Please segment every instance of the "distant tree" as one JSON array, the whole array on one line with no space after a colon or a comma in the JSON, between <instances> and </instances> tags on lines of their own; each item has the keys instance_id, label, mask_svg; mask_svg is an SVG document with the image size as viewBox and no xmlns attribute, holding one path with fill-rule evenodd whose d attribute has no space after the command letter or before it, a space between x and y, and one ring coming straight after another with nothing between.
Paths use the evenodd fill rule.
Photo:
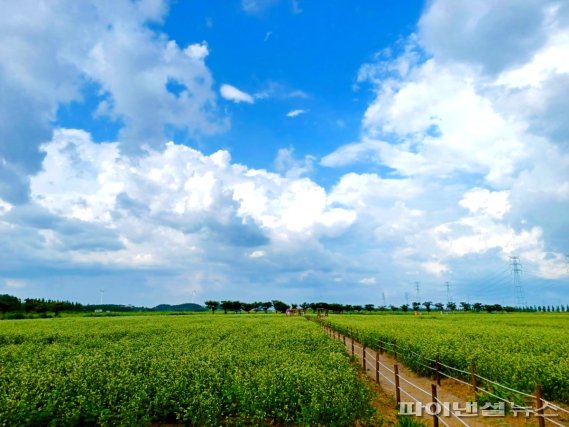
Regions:
<instances>
[{"instance_id":1,"label":"distant tree","mask_svg":"<svg viewBox=\"0 0 569 427\"><path fill-rule=\"evenodd\" d=\"M24 302L24 309L26 313L29 313L36 312L39 305L39 301L34 299L27 298Z\"/></svg>"},{"instance_id":2,"label":"distant tree","mask_svg":"<svg viewBox=\"0 0 569 427\"><path fill-rule=\"evenodd\" d=\"M507 306L503 307L504 311L508 312L509 313L516 311L516 308L511 306ZM525 308L522 308L522 310L525 310Z\"/></svg>"},{"instance_id":3,"label":"distant tree","mask_svg":"<svg viewBox=\"0 0 569 427\"><path fill-rule=\"evenodd\" d=\"M465 312L467 312L471 310L472 306L467 302L460 302L460 305Z\"/></svg>"},{"instance_id":4,"label":"distant tree","mask_svg":"<svg viewBox=\"0 0 569 427\"><path fill-rule=\"evenodd\" d=\"M273 306L277 312L285 313L284 312L291 307L287 304L281 301L277 300L273 300L272 303Z\"/></svg>"},{"instance_id":5,"label":"distant tree","mask_svg":"<svg viewBox=\"0 0 569 427\"><path fill-rule=\"evenodd\" d=\"M215 311L216 311L219 305L219 301L209 300L207 301L205 301L206 308L207 306L211 311L213 315Z\"/></svg>"},{"instance_id":6,"label":"distant tree","mask_svg":"<svg viewBox=\"0 0 569 427\"><path fill-rule=\"evenodd\" d=\"M476 312L480 312L483 308L483 304L482 304L478 302L472 305L473 310Z\"/></svg>"},{"instance_id":7,"label":"distant tree","mask_svg":"<svg viewBox=\"0 0 569 427\"><path fill-rule=\"evenodd\" d=\"M307 310L308 309L310 305L308 303L304 302L305 303L300 304L300 306L303 310Z\"/></svg>"},{"instance_id":8,"label":"distant tree","mask_svg":"<svg viewBox=\"0 0 569 427\"><path fill-rule=\"evenodd\" d=\"M273 303L269 301L267 302L263 302L261 305L262 308L265 313L267 313L269 309L273 306Z\"/></svg>"},{"instance_id":9,"label":"distant tree","mask_svg":"<svg viewBox=\"0 0 569 427\"><path fill-rule=\"evenodd\" d=\"M344 307L342 304L336 303L331 303L333 304L329 304L329 309L332 311L336 313L341 313L344 311Z\"/></svg>"},{"instance_id":10,"label":"distant tree","mask_svg":"<svg viewBox=\"0 0 569 427\"><path fill-rule=\"evenodd\" d=\"M485 309L488 313L493 312L500 312L504 310L500 304L489 304L484 306Z\"/></svg>"},{"instance_id":11,"label":"distant tree","mask_svg":"<svg viewBox=\"0 0 569 427\"><path fill-rule=\"evenodd\" d=\"M354 308L353 305L347 304L345 305L344 306L344 310L347 312L349 312L353 311Z\"/></svg>"},{"instance_id":12,"label":"distant tree","mask_svg":"<svg viewBox=\"0 0 569 427\"><path fill-rule=\"evenodd\" d=\"M361 305L354 305L353 308L355 311L360 312L364 309L363 308Z\"/></svg>"},{"instance_id":13,"label":"distant tree","mask_svg":"<svg viewBox=\"0 0 569 427\"><path fill-rule=\"evenodd\" d=\"M412 302L413 311L417 312L421 309L420 308L421 303L419 302Z\"/></svg>"},{"instance_id":14,"label":"distant tree","mask_svg":"<svg viewBox=\"0 0 569 427\"><path fill-rule=\"evenodd\" d=\"M65 303L60 301L55 301L51 304L51 308L54 313L55 317L59 316L60 313L66 309Z\"/></svg>"},{"instance_id":15,"label":"distant tree","mask_svg":"<svg viewBox=\"0 0 569 427\"><path fill-rule=\"evenodd\" d=\"M243 307L243 303L239 301L231 301L231 304L230 309L235 313L240 313Z\"/></svg>"},{"instance_id":16,"label":"distant tree","mask_svg":"<svg viewBox=\"0 0 569 427\"><path fill-rule=\"evenodd\" d=\"M382 305L383 306L378 307L378 310L381 312L383 312L387 310L387 307Z\"/></svg>"},{"instance_id":17,"label":"distant tree","mask_svg":"<svg viewBox=\"0 0 569 427\"><path fill-rule=\"evenodd\" d=\"M243 303L242 302L241 307L245 312L249 313L254 309L256 308L255 304L249 303Z\"/></svg>"},{"instance_id":18,"label":"distant tree","mask_svg":"<svg viewBox=\"0 0 569 427\"><path fill-rule=\"evenodd\" d=\"M426 310L429 314L431 311L431 307L433 303L430 301L426 301L421 304L426 308Z\"/></svg>"},{"instance_id":19,"label":"distant tree","mask_svg":"<svg viewBox=\"0 0 569 427\"><path fill-rule=\"evenodd\" d=\"M293 309L297 309L298 308L298 304L291 304L291 308Z\"/></svg>"},{"instance_id":20,"label":"distant tree","mask_svg":"<svg viewBox=\"0 0 569 427\"><path fill-rule=\"evenodd\" d=\"M404 312L408 312L409 306L408 304L404 304L401 306L401 310Z\"/></svg>"},{"instance_id":21,"label":"distant tree","mask_svg":"<svg viewBox=\"0 0 569 427\"><path fill-rule=\"evenodd\" d=\"M438 311L443 311L444 307L444 304L439 302L434 304Z\"/></svg>"},{"instance_id":22,"label":"distant tree","mask_svg":"<svg viewBox=\"0 0 569 427\"><path fill-rule=\"evenodd\" d=\"M2 294L0 297L0 312L3 313L19 311L21 310L22 306L20 299L14 296L6 294Z\"/></svg>"},{"instance_id":23,"label":"distant tree","mask_svg":"<svg viewBox=\"0 0 569 427\"><path fill-rule=\"evenodd\" d=\"M374 311L374 304L366 304L364 307L366 311Z\"/></svg>"},{"instance_id":24,"label":"distant tree","mask_svg":"<svg viewBox=\"0 0 569 427\"><path fill-rule=\"evenodd\" d=\"M398 311L399 308L396 306L392 305L388 306L390 307L391 311L395 312Z\"/></svg>"},{"instance_id":25,"label":"distant tree","mask_svg":"<svg viewBox=\"0 0 569 427\"><path fill-rule=\"evenodd\" d=\"M224 314L227 314L227 311L232 309L233 305L233 303L232 301L224 300L226 301L221 301L221 307L224 311Z\"/></svg>"},{"instance_id":26,"label":"distant tree","mask_svg":"<svg viewBox=\"0 0 569 427\"><path fill-rule=\"evenodd\" d=\"M452 302L449 302L446 304L447 310L451 311L455 311L457 307L456 303Z\"/></svg>"}]
</instances>

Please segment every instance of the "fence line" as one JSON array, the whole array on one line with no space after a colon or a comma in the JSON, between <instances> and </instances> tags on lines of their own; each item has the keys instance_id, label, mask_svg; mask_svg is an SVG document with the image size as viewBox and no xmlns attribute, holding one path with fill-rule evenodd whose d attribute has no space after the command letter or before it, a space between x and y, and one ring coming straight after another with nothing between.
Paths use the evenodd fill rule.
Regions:
<instances>
[{"instance_id":1,"label":"fence line","mask_svg":"<svg viewBox=\"0 0 569 427\"><path fill-rule=\"evenodd\" d=\"M378 360L374 354L370 354L367 347L358 343L354 342L353 337L349 337L352 339L351 348L357 347L362 349L362 361L366 364L362 367L367 371L367 367L371 365L376 374L376 379L379 384L379 376L383 377L386 381L395 387L397 403L401 403L400 393L403 393L417 403L423 405L422 401L418 399L411 394L400 385L400 379L431 398L431 393L429 393L419 386L415 384L399 374L398 365L394 365L393 371L386 365ZM333 329L330 325L322 324L331 338L340 340L340 334L344 338L346 336ZM448 414L452 415L464 425L468 427L470 426L461 419L448 407L441 405L447 410ZM445 426L450 426L447 422L437 414L434 414L435 424L438 427L438 421L442 422ZM379 370L380 365L389 372L393 374L395 381L393 381ZM436 392L431 403L437 403ZM375 363L372 363L367 357L373 359ZM436 389L436 384L431 386Z\"/></svg>"},{"instance_id":2,"label":"fence line","mask_svg":"<svg viewBox=\"0 0 569 427\"><path fill-rule=\"evenodd\" d=\"M409 352L422 359L435 363L436 368L427 365L415 360L414 361L436 373L438 383L439 374L470 387L475 391L480 391L508 404L511 402L477 385L476 378L502 388L529 398L535 399L539 409L535 410L528 408L522 408L537 417L540 427L544 426L546 421L559 426L565 426L550 418L560 414L543 414L544 407L569 414L569 411L542 398L541 386L536 386L536 395L519 391L483 377L475 372L475 366L471 364L471 373L439 362L438 354L436 360L425 357L409 349ZM396 387L397 402L400 403L400 391L415 401L421 402L411 395L399 384L399 379L414 387L426 395L431 396L428 392L400 375L396 363L393 370L377 359L376 354L382 354L385 349L383 345L392 346L397 360L397 347L396 342L387 342L378 338L378 351L370 353L370 348L354 340L356 335L350 328L350 334L352 350L352 355L355 355L354 348L361 349L364 371L371 365L371 370L376 372L376 380L379 384L379 376L383 377L386 381ZM346 331L333 329L332 323L319 319L317 320L331 337L338 340L343 339L345 345ZM445 406L436 396L436 385L432 383L433 391L431 403L441 403L445 410L464 425L469 426L449 407ZM471 383L467 382L441 371L440 366L471 376ZM395 383L378 369L379 365L395 376ZM444 425L448 426L444 419L435 414L435 426L440 420ZM376 361L373 364L368 357ZM357 336L361 339L359 332Z\"/></svg>"},{"instance_id":3,"label":"fence line","mask_svg":"<svg viewBox=\"0 0 569 427\"><path fill-rule=\"evenodd\" d=\"M409 349L409 352L424 360L426 360L447 368L464 374L470 376L473 372L468 372L464 370L454 367L424 356ZM474 372L474 374L477 378L521 395L532 398L537 398L535 395L529 394L509 387L494 381L488 379ZM388 341L378 339L377 342L394 347L395 345ZM459 381L464 382L459 379L450 375L440 372L448 378ZM437 369L428 366L428 365L423 364L421 365L431 370L435 370ZM326 326L333 330L332 325L329 321ZM556 407L565 412L569 413L569 411L565 410L562 408ZM478 387L476 387L482 391L485 389ZM358 347L361 348L358 342ZM419 361L416 362L420 363Z\"/></svg>"}]
</instances>

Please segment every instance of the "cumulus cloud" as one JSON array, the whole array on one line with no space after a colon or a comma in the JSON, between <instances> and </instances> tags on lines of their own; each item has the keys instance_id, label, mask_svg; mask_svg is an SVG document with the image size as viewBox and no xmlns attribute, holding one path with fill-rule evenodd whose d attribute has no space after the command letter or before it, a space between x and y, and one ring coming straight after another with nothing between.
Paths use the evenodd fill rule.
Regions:
<instances>
[{"instance_id":1,"label":"cumulus cloud","mask_svg":"<svg viewBox=\"0 0 569 427\"><path fill-rule=\"evenodd\" d=\"M321 294L348 301L357 290L367 297L379 286L390 298L421 276L424 291L432 291L444 280L458 281L455 291L465 293L482 271L497 267L501 272L511 256L520 256L527 276L540 281L568 278L566 264L569 198L569 130L565 118L569 96L569 70L564 59L569 51L569 8L552 1L527 3L520 7L488 1L467 4L438 0L431 2L420 21L418 34L410 36L397 54L383 51L358 71L358 87L371 86L373 97L362 118L360 138L320 158L320 166L354 168L323 186L315 181L317 161L312 155L296 156L292 148L282 148L276 155L273 172L233 162L227 150L208 153L166 140L163 128L173 128L194 136L219 132L228 125L217 109L213 78L207 66L208 44L197 40L183 47L152 28L165 17L167 3L159 1L99 3L67 8L63 2L37 8L37 2L15 2L0 20L0 83L4 89L0 107L0 254L0 274L36 286L40 280L72 289L75 273L97 289L102 275L116 287L129 282L125 296L143 299L167 294L185 298L197 292L217 297L314 299ZM98 105L93 114L121 124L117 142L96 143L85 130L49 129L60 105L82 99L85 83L96 86ZM252 95L226 84L220 87L221 97L237 103L269 98L306 98L306 93L273 82ZM260 13L274 2L244 0L241 5L247 13Z\"/></svg>"},{"instance_id":2,"label":"cumulus cloud","mask_svg":"<svg viewBox=\"0 0 569 427\"><path fill-rule=\"evenodd\" d=\"M296 159L294 155L294 149L292 148L287 148L279 149L274 163L276 171L290 178L297 178L310 173L313 171L313 165L315 157L311 155L307 155L302 159Z\"/></svg>"},{"instance_id":3,"label":"cumulus cloud","mask_svg":"<svg viewBox=\"0 0 569 427\"><path fill-rule=\"evenodd\" d=\"M233 86L228 84L223 84L220 89L220 93L223 98L230 101L237 103L241 103L242 102L252 104L254 103L254 98L249 94L240 90Z\"/></svg>"},{"instance_id":4,"label":"cumulus cloud","mask_svg":"<svg viewBox=\"0 0 569 427\"><path fill-rule=\"evenodd\" d=\"M562 268L562 256L569 248L557 235L569 226L560 211L569 209L568 187L569 131L561 117L566 106L569 72L563 59L569 46L569 24L565 7L556 2L530 2L512 12L508 5L484 1L470 4L438 0L430 3L420 21L418 34L410 36L398 55L385 51L378 53L376 62L363 65L358 74L358 85L369 83L376 94L362 118L362 139L340 147L320 160L321 165L329 167L381 167L381 175L347 173L333 189L330 199L354 207L379 240L393 247L391 259L406 268L420 268L435 277L454 275L466 265L460 261L467 255L491 263L498 258L505 264L511 255L520 256L530 275L549 279L567 277Z\"/></svg>"},{"instance_id":5,"label":"cumulus cloud","mask_svg":"<svg viewBox=\"0 0 569 427\"><path fill-rule=\"evenodd\" d=\"M171 127L194 135L218 132L226 127L225 121L217 115L211 74L204 61L207 55L207 45L201 43L180 47L165 35L151 29L147 23L160 23L168 11L167 2L150 0L134 2L125 0L116 2L84 2L71 8L66 2L24 1L7 4L0 19L0 84L3 88L0 109L0 197L10 202L23 203L28 198L29 176L40 169L44 157L37 147L51 139L51 126L60 105L83 101L83 91L87 85L94 86L100 100L96 113L120 124L121 149L126 152L138 152L142 146L159 147L165 143L164 128ZM181 89L177 94L169 93L167 85L175 80Z\"/></svg>"},{"instance_id":6,"label":"cumulus cloud","mask_svg":"<svg viewBox=\"0 0 569 427\"><path fill-rule=\"evenodd\" d=\"M120 155L117 143L95 144L86 132L75 130L59 130L51 142L42 147L46 154L43 170L31 180L32 196L39 208L14 210L4 215L3 221L41 233L51 250L76 262L128 268L146 267L195 268L203 264L205 269L217 262L231 263L236 270L249 258L280 256L291 256L290 264L295 265L294 251L318 245L321 239L340 235L354 223L357 215L350 209L331 206L324 189L307 178L289 177L232 163L228 152L220 151L207 155L185 146L168 143L163 151L152 151L136 158L127 158ZM333 253L324 254L320 257L332 259ZM241 247L252 248L244 255Z\"/></svg>"}]
</instances>

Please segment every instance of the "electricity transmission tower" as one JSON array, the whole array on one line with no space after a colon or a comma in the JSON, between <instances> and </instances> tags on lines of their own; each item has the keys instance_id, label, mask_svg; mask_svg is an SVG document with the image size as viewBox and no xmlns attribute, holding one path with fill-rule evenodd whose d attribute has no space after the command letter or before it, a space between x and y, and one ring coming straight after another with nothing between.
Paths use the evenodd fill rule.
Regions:
<instances>
[{"instance_id":1,"label":"electricity transmission tower","mask_svg":"<svg viewBox=\"0 0 569 427\"><path fill-rule=\"evenodd\" d=\"M100 289L100 305L103 305L103 296L105 291L103 290L105 289Z\"/></svg>"},{"instance_id":2,"label":"electricity transmission tower","mask_svg":"<svg viewBox=\"0 0 569 427\"><path fill-rule=\"evenodd\" d=\"M416 295L416 300L417 302L421 302L420 293L420 284L417 280L415 283Z\"/></svg>"},{"instance_id":3,"label":"electricity transmission tower","mask_svg":"<svg viewBox=\"0 0 569 427\"><path fill-rule=\"evenodd\" d=\"M407 305L409 305L409 293L407 292L405 292L405 300Z\"/></svg>"},{"instance_id":4,"label":"electricity transmission tower","mask_svg":"<svg viewBox=\"0 0 569 427\"><path fill-rule=\"evenodd\" d=\"M386 307L386 301L385 292L382 292L382 296L383 306Z\"/></svg>"},{"instance_id":5,"label":"electricity transmission tower","mask_svg":"<svg viewBox=\"0 0 569 427\"><path fill-rule=\"evenodd\" d=\"M510 257L511 261L510 264L513 282L514 288L514 295L516 302L516 304L520 307L527 305L523 288L521 282L521 278L522 266L519 257L515 256Z\"/></svg>"},{"instance_id":6,"label":"electricity transmission tower","mask_svg":"<svg viewBox=\"0 0 569 427\"><path fill-rule=\"evenodd\" d=\"M445 283L447 294L447 301L448 303L452 302L451 287L451 285L449 281L446 281Z\"/></svg>"}]
</instances>

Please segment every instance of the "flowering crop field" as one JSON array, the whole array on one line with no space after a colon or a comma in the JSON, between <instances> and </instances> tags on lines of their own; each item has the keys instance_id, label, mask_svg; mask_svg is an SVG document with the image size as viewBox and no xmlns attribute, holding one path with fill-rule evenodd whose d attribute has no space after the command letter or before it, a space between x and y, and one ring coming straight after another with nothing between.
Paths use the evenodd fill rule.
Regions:
<instances>
[{"instance_id":1,"label":"flowering crop field","mask_svg":"<svg viewBox=\"0 0 569 427\"><path fill-rule=\"evenodd\" d=\"M569 317L568 313L548 314L524 313L506 314L459 313L447 315L436 314L416 316L412 315L340 315L327 317L336 329L347 334L351 331L369 347L378 348L378 339L390 342L396 340L397 354L405 364L421 374L433 373L424 366L425 361L420 356L433 360L438 353L441 363L469 372L471 361L475 363L478 374L491 380L527 393L532 393L537 383L542 384L545 398L569 403ZM387 350L392 351L393 346L386 346Z\"/></svg>"},{"instance_id":2,"label":"flowering crop field","mask_svg":"<svg viewBox=\"0 0 569 427\"><path fill-rule=\"evenodd\" d=\"M286 318L280 315L202 315L185 316L151 316L0 321L0 425L146 425L160 423L203 425L263 425L267 424L324 425L353 425L356 420L366 420L373 416L370 387L363 383L340 343L330 340L315 323L301 318Z\"/></svg>"}]
</instances>

